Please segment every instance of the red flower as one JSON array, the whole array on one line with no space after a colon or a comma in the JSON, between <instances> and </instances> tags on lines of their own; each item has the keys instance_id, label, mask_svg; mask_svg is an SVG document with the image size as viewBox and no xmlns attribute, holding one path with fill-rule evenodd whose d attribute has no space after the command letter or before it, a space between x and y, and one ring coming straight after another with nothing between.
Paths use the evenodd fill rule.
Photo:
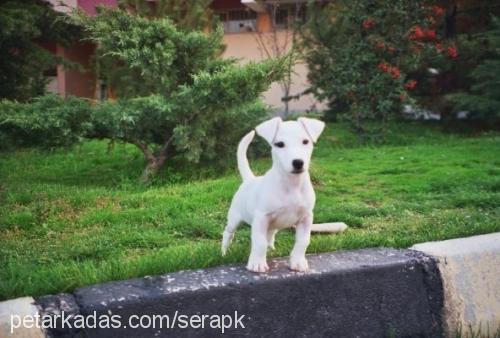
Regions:
<instances>
[{"instance_id":1,"label":"red flower","mask_svg":"<svg viewBox=\"0 0 500 338\"><path fill-rule=\"evenodd\" d=\"M423 29L419 26L415 26L411 31L409 38L411 40L423 40L432 41L436 39L436 33L434 30L428 29Z\"/></svg>"},{"instance_id":2,"label":"red flower","mask_svg":"<svg viewBox=\"0 0 500 338\"><path fill-rule=\"evenodd\" d=\"M432 9L433 12L435 16L439 17L443 15L445 11L442 7L437 6L433 6Z\"/></svg>"},{"instance_id":3,"label":"red flower","mask_svg":"<svg viewBox=\"0 0 500 338\"><path fill-rule=\"evenodd\" d=\"M367 18L369 19L365 19L362 24L364 29L368 29L372 28L375 24L375 22L373 18Z\"/></svg>"},{"instance_id":4,"label":"red flower","mask_svg":"<svg viewBox=\"0 0 500 338\"><path fill-rule=\"evenodd\" d=\"M420 26L415 26L417 27L412 28L409 38L411 39L409 40L420 40L424 38L425 37L425 33L424 32Z\"/></svg>"},{"instance_id":5,"label":"red flower","mask_svg":"<svg viewBox=\"0 0 500 338\"><path fill-rule=\"evenodd\" d=\"M442 52L443 50L442 44L440 43L435 43L435 48L438 52Z\"/></svg>"},{"instance_id":6,"label":"red flower","mask_svg":"<svg viewBox=\"0 0 500 338\"><path fill-rule=\"evenodd\" d=\"M399 68L391 66L385 62L381 62L380 64L379 62L378 68L384 72L390 74L390 76L393 78L391 79L396 79L400 77L400 72Z\"/></svg>"},{"instance_id":7,"label":"red flower","mask_svg":"<svg viewBox=\"0 0 500 338\"><path fill-rule=\"evenodd\" d=\"M432 41L436 39L436 32L433 30L426 30L425 32L425 36L427 40Z\"/></svg>"},{"instance_id":8,"label":"red flower","mask_svg":"<svg viewBox=\"0 0 500 338\"><path fill-rule=\"evenodd\" d=\"M381 62L380 64L379 62L378 68L384 72L388 72L390 67L386 62Z\"/></svg>"},{"instance_id":9,"label":"red flower","mask_svg":"<svg viewBox=\"0 0 500 338\"><path fill-rule=\"evenodd\" d=\"M457 48L456 47L452 45L447 48L447 53L448 57L452 59L456 59L458 56Z\"/></svg>"},{"instance_id":10,"label":"red flower","mask_svg":"<svg viewBox=\"0 0 500 338\"><path fill-rule=\"evenodd\" d=\"M389 72L393 80L394 79L398 79L400 76L400 72L399 68L395 67L391 67Z\"/></svg>"},{"instance_id":11,"label":"red flower","mask_svg":"<svg viewBox=\"0 0 500 338\"><path fill-rule=\"evenodd\" d=\"M404 84L404 88L407 90L412 90L416 87L417 83L417 81L415 80L411 80L409 81Z\"/></svg>"}]
</instances>

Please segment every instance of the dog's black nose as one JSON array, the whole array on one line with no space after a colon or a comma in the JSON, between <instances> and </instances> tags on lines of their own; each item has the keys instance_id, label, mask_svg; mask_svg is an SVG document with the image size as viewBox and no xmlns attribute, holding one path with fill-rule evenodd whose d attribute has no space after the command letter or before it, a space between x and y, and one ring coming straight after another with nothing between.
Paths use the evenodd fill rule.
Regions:
<instances>
[{"instance_id":1,"label":"dog's black nose","mask_svg":"<svg viewBox=\"0 0 500 338\"><path fill-rule=\"evenodd\" d=\"M304 165L304 161L299 159L296 159L292 161L292 165L295 170L302 170Z\"/></svg>"}]
</instances>

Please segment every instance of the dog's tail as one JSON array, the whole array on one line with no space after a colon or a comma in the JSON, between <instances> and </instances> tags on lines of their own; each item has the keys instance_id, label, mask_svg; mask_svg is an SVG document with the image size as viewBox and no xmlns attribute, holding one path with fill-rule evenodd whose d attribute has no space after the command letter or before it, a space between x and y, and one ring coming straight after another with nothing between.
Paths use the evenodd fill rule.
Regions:
<instances>
[{"instance_id":1,"label":"dog's tail","mask_svg":"<svg viewBox=\"0 0 500 338\"><path fill-rule=\"evenodd\" d=\"M247 157L247 150L249 145L253 139L256 131L252 131L245 135L241 140L238 146L237 154L237 158L238 168L243 181L255 177L249 165Z\"/></svg>"},{"instance_id":2,"label":"dog's tail","mask_svg":"<svg viewBox=\"0 0 500 338\"><path fill-rule=\"evenodd\" d=\"M347 225L345 223L341 222L333 222L329 223L326 223L312 224L311 231L316 232L334 233L338 233L342 232L347 229Z\"/></svg>"}]
</instances>

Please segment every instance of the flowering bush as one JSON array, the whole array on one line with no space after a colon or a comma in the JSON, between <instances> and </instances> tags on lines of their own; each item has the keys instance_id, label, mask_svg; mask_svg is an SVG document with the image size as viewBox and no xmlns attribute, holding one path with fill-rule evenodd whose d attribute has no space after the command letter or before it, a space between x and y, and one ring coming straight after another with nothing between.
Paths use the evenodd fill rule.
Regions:
<instances>
[{"instance_id":1,"label":"flowering bush","mask_svg":"<svg viewBox=\"0 0 500 338\"><path fill-rule=\"evenodd\" d=\"M429 67L429 60L439 57L453 59L458 57L457 47L441 41L437 28L444 18L445 10L422 0L410 1L401 0L391 1L387 0L381 1L353 0L341 2L332 2L321 8L311 3L309 11L310 16L303 32L303 41L306 60L310 68L310 80L313 92L321 99L329 102L332 117L347 116L360 134L365 135L369 132L378 132L383 130L374 130L369 127L374 119L381 121L382 128L387 120L401 111L401 106L412 100L411 95L418 87L420 82L414 75L421 73Z\"/></svg>"}]
</instances>

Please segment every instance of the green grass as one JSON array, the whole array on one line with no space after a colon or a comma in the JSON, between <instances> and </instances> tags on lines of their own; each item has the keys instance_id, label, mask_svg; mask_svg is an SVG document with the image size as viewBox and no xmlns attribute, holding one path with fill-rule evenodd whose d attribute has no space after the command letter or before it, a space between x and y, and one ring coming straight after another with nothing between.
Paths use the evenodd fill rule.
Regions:
<instances>
[{"instance_id":1,"label":"green grass","mask_svg":"<svg viewBox=\"0 0 500 338\"><path fill-rule=\"evenodd\" d=\"M142 157L133 147L118 144L109 152L105 142L88 142L71 150L57 150L50 153L28 150L0 154L0 299L68 291L80 286L106 281L245 261L249 251L249 227L241 227L227 257L222 258L219 252L219 242L230 200L239 183L235 169L217 174L191 167L181 170L175 165L167 169L159 180L149 187L140 186L136 181L142 166ZM315 222L344 221L351 227L342 235L314 235L308 253L377 246L408 247L415 243L500 231L500 135L496 133L465 135L443 133L435 126L423 126L417 123L392 124L386 144L376 147L360 145L344 125L330 124L316 147L313 163L312 175L318 197L315 212ZM281 231L277 238L277 249L269 254L275 256L288 255L293 243L293 232ZM251 160L254 170L261 173L269 166L269 159Z\"/></svg>"}]
</instances>

